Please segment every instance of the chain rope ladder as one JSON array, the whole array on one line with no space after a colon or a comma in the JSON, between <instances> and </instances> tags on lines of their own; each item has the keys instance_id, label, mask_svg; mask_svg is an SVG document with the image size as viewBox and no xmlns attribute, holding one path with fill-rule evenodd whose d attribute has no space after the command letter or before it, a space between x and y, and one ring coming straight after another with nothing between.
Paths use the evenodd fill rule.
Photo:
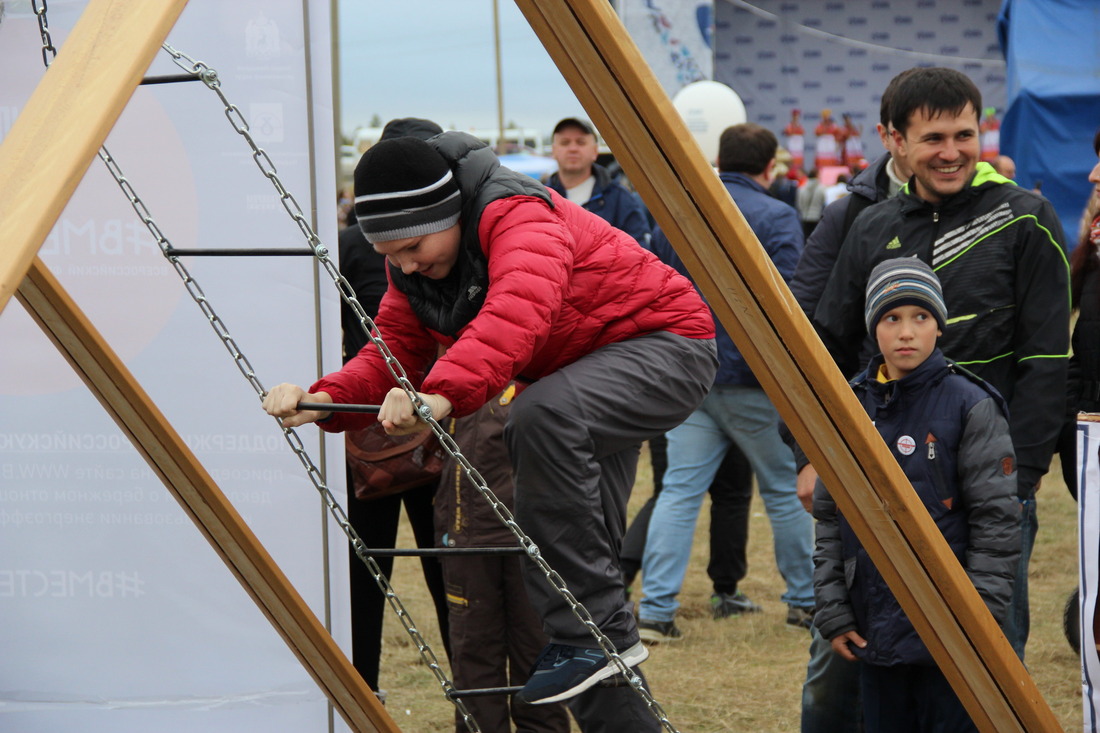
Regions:
<instances>
[{"instance_id":1,"label":"chain rope ladder","mask_svg":"<svg viewBox=\"0 0 1100 733\"><path fill-rule=\"evenodd\" d=\"M229 101L223 90L216 70L165 43L163 47L181 69L197 77L220 98L227 118L236 132L244 138L253 152L253 158L261 172L276 188L284 208L298 225L318 260L332 279L342 298L354 311L367 337L379 349L392 376L409 398L420 418L427 423L449 454L453 457L476 488L489 503L495 514L512 532L528 556L536 563L551 585L567 603L575 616L592 634L605 654L638 694L642 696L652 713L670 733L679 733L669 720L664 710L643 686L641 678L624 663L611 642L595 623L587 610L573 595L559 574L550 567L536 544L522 531L511 512L494 494L483 477L464 455L450 434L434 418L428 405L423 402L399 361L393 356L380 331L359 302L350 284L341 274L328 256L328 251L305 218L300 207L278 178L275 166L265 151L257 145L239 108ZM318 476L313 482L331 499L330 509L341 509ZM337 518L350 540L354 531L344 516ZM454 689L450 681L440 679L447 693ZM301 453L295 448L304 465L310 460L302 448ZM317 472L310 462L306 469ZM283 428L285 433L294 434L291 429Z\"/></svg>"},{"instance_id":2,"label":"chain rope ladder","mask_svg":"<svg viewBox=\"0 0 1100 733\"><path fill-rule=\"evenodd\" d=\"M163 47L181 69L197 78L217 94L235 131L246 140L253 152L253 159L263 175L274 185L287 212L298 225L318 260L332 279L344 301L354 310L365 333L380 351L392 376L408 395L418 414L431 428L450 455L459 463L469 479L490 504L496 515L513 533L527 554L540 568L551 585L567 603L575 616L592 634L604 653L646 703L652 713L670 733L678 733L662 708L643 686L641 678L627 667L610 641L600 630L585 607L577 601L558 573L548 565L537 546L519 527L509 509L497 498L481 475L464 456L455 441L432 416L430 408L423 402L402 367L383 340L380 332L358 301L350 284L339 272L296 201L278 178L276 168L265 151L257 145L242 113L223 93L216 70L165 43ZM437 658L347 517L338 501L328 488L297 434L277 420L288 443L299 459L330 512L352 544L357 557L366 565L448 697L458 710L471 733L481 733L478 725L455 692L453 682L446 676ZM266 394L252 367L194 279L176 256L171 254L171 245L107 149L102 147L99 156L141 219L232 356L238 368L262 400ZM46 0L32 0L43 41L43 60L47 67L56 53L51 41L46 18Z\"/></svg>"}]
</instances>

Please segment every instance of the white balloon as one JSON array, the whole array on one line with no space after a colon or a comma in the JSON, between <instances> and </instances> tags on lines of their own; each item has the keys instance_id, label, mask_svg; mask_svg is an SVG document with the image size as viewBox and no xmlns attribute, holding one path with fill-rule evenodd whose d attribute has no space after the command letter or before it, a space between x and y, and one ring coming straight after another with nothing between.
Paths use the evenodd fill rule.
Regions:
<instances>
[{"instance_id":1,"label":"white balloon","mask_svg":"<svg viewBox=\"0 0 1100 733\"><path fill-rule=\"evenodd\" d=\"M728 86L719 82L704 80L685 85L674 97L673 104L702 149L709 163L716 164L721 133L729 126L743 123L747 121L746 109L739 95Z\"/></svg>"}]
</instances>

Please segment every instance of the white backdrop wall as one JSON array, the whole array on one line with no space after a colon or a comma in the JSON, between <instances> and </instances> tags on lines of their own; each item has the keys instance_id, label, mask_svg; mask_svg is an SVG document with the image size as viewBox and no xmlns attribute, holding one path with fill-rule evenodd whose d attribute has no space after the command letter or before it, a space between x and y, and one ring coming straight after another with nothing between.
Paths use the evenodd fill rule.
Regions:
<instances>
[{"instance_id":1,"label":"white backdrop wall","mask_svg":"<svg viewBox=\"0 0 1100 733\"><path fill-rule=\"evenodd\" d=\"M313 731L345 729L307 673L157 478L17 302L13 300L0 316L0 650L0 730L34 733L52 731ZM103 166L96 160L39 254L188 443L305 599L346 650L349 646L346 539L327 518L318 494L254 392ZM323 0L192 0L167 41L219 71L224 93L237 104L283 180L327 244L336 241L329 4ZM106 144L174 247L305 247L304 238L255 164L245 140L234 132L216 95L199 82L139 87ZM190 258L185 262L266 388L284 380L308 384L321 372L339 368L339 295L308 257ZM0 26L0 137L6 134L43 73L38 26L29 2L7 2ZM85 0L50 0L48 23L60 54ZM336 496L344 498L341 442L327 439L327 476ZM299 435L323 470L320 432L310 427ZM148 73L173 74L180 71L163 52Z\"/></svg>"}]
</instances>

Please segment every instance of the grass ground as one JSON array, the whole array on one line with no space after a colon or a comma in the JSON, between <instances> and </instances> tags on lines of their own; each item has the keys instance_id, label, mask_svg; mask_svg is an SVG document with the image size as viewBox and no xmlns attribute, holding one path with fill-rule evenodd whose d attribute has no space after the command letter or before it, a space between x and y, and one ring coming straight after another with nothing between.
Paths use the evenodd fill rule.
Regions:
<instances>
[{"instance_id":1,"label":"grass ground","mask_svg":"<svg viewBox=\"0 0 1100 733\"><path fill-rule=\"evenodd\" d=\"M686 635L680 643L654 647L644 667L656 699L663 705L673 725L682 732L753 731L757 733L783 733L799 729L801 687L808 657L808 634L785 626L786 607L778 600L783 586L774 564L769 523L757 498L751 519L748 575L740 589L764 607L764 613L716 621L710 616L706 523L697 532L677 623ZM1039 493L1039 530L1030 570L1032 626L1026 661L1038 687L1066 731L1082 730L1080 667L1077 658L1063 637L1062 612L1067 596L1077 582L1076 543L1076 505L1066 491L1056 462ZM453 730L453 709L396 618L387 618L381 685L388 693L387 707L404 732L417 733ZM416 560L397 559L393 585L441 660L443 651ZM643 457L630 512L639 508L652 490L647 460ZM413 547L411 531L403 526L398 546Z\"/></svg>"}]
</instances>

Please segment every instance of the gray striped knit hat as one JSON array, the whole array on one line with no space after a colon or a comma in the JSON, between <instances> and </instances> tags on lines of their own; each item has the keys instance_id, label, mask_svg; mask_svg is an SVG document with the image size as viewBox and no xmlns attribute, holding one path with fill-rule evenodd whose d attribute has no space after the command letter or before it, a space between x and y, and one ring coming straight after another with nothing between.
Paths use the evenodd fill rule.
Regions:
<instances>
[{"instance_id":1,"label":"gray striped knit hat","mask_svg":"<svg viewBox=\"0 0 1100 733\"><path fill-rule=\"evenodd\" d=\"M445 159L428 142L412 137L398 137L375 144L363 155L356 168L354 178L354 210L359 225L367 240L373 243L422 236L445 230L458 222L461 208L461 196L453 174Z\"/></svg>"},{"instance_id":2,"label":"gray striped knit hat","mask_svg":"<svg viewBox=\"0 0 1100 733\"><path fill-rule=\"evenodd\" d=\"M867 283L865 305L865 320L868 331L873 334L879 321L885 313L896 307L904 305L918 305L927 309L935 318L941 331L946 329L947 312L939 279L929 265L915 257L888 259L874 266Z\"/></svg>"}]
</instances>

